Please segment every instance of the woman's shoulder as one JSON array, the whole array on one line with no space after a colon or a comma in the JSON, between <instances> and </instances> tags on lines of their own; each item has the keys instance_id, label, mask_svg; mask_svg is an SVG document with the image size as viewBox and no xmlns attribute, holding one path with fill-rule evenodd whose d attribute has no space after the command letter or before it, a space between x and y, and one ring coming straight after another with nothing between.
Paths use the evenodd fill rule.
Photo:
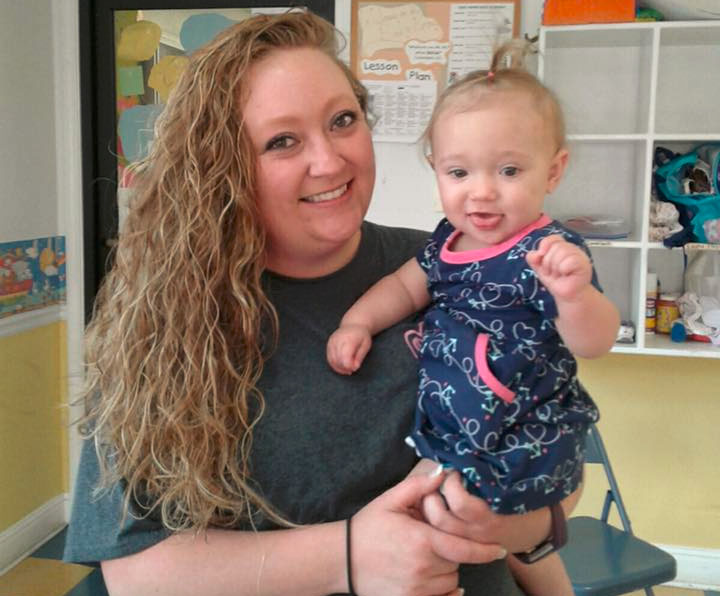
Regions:
<instances>
[{"instance_id":1,"label":"woman's shoulder","mask_svg":"<svg viewBox=\"0 0 720 596\"><path fill-rule=\"evenodd\" d=\"M429 231L403 227L389 226L367 221L363 222L363 233L364 237L373 242L378 243L386 250L404 252L409 250L412 255L420 247L421 247L430 235Z\"/></svg>"}]
</instances>

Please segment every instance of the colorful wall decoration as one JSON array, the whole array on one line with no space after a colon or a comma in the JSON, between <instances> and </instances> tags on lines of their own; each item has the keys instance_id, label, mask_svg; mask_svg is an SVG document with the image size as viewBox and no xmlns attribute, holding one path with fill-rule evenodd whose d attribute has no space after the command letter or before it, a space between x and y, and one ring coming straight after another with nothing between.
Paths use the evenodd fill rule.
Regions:
<instances>
[{"instance_id":1,"label":"colorful wall decoration","mask_svg":"<svg viewBox=\"0 0 720 596\"><path fill-rule=\"evenodd\" d=\"M0 319L17 314L65 302L66 296L65 236L0 243Z\"/></svg>"}]
</instances>

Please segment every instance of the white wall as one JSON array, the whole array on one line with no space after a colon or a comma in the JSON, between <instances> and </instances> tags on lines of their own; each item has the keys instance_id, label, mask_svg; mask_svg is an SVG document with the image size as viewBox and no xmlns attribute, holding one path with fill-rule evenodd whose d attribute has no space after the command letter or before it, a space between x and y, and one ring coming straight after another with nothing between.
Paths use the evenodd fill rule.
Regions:
<instances>
[{"instance_id":1,"label":"white wall","mask_svg":"<svg viewBox=\"0 0 720 596\"><path fill-rule=\"evenodd\" d=\"M57 203L60 233L66 235L67 281L67 302L64 315L67 321L67 359L68 401L72 403L80 394L82 388L83 370L84 297L83 264L83 217L81 163L81 145L78 0L50 0L52 11L54 62L54 103L56 126L56 163L58 195ZM69 475L69 485L72 490L82 442L74 425L68 433ZM77 420L82 414L82 409L78 404L70 407L69 420ZM68 499L66 514L68 519L71 504Z\"/></svg>"},{"instance_id":2,"label":"white wall","mask_svg":"<svg viewBox=\"0 0 720 596\"><path fill-rule=\"evenodd\" d=\"M55 144L55 107L53 69L53 40L51 0L3 0L0 4L0 241L4 242L57 235L59 231L57 199Z\"/></svg>"},{"instance_id":3,"label":"white wall","mask_svg":"<svg viewBox=\"0 0 720 596\"><path fill-rule=\"evenodd\" d=\"M436 197L434 178L430 169L424 162L419 145L403 143L376 142L375 146L377 165L377 180L373 200L367 216L369 220L385 224L431 230L442 216ZM522 0L520 34L535 35L540 27L543 0ZM336 26L350 39L351 21L350 0L335 0L335 16ZM348 59L350 55L346 52L343 58Z\"/></svg>"}]
</instances>

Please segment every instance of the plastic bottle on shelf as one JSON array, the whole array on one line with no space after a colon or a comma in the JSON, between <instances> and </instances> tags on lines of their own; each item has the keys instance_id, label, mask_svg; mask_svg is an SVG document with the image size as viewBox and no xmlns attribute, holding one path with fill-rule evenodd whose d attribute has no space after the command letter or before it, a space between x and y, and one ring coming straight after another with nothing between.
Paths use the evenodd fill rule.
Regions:
<instances>
[{"instance_id":1,"label":"plastic bottle on shelf","mask_svg":"<svg viewBox=\"0 0 720 596\"><path fill-rule=\"evenodd\" d=\"M680 317L677 301L679 294L663 293L658 298L656 306L656 333L670 334L673 322Z\"/></svg>"},{"instance_id":2,"label":"plastic bottle on shelf","mask_svg":"<svg viewBox=\"0 0 720 596\"><path fill-rule=\"evenodd\" d=\"M646 276L646 301L645 305L646 309L645 328L645 333L655 333L656 327L656 309L658 293L658 281L657 274L649 271Z\"/></svg>"}]
</instances>

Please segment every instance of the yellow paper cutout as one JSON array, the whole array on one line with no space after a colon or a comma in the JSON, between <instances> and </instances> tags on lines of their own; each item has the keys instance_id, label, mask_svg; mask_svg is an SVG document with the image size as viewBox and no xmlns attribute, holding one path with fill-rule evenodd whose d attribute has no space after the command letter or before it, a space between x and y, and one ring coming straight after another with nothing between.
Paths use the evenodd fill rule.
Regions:
<instances>
[{"instance_id":1,"label":"yellow paper cutout","mask_svg":"<svg viewBox=\"0 0 720 596\"><path fill-rule=\"evenodd\" d=\"M113 12L114 18L114 29L115 39L118 40L123 29L132 24L136 23L138 20L138 10L117 10Z\"/></svg>"},{"instance_id":2,"label":"yellow paper cutout","mask_svg":"<svg viewBox=\"0 0 720 596\"><path fill-rule=\"evenodd\" d=\"M147 82L148 86L156 90L159 95L162 102L166 102L170 93L189 61L188 57L182 56L165 56L158 61L152 68Z\"/></svg>"},{"instance_id":3,"label":"yellow paper cutout","mask_svg":"<svg viewBox=\"0 0 720 596\"><path fill-rule=\"evenodd\" d=\"M159 44L162 32L160 27L156 24L149 21L142 21L129 25L122 30L118 44L116 57L119 62L136 62L148 60L153 56Z\"/></svg>"}]
</instances>

